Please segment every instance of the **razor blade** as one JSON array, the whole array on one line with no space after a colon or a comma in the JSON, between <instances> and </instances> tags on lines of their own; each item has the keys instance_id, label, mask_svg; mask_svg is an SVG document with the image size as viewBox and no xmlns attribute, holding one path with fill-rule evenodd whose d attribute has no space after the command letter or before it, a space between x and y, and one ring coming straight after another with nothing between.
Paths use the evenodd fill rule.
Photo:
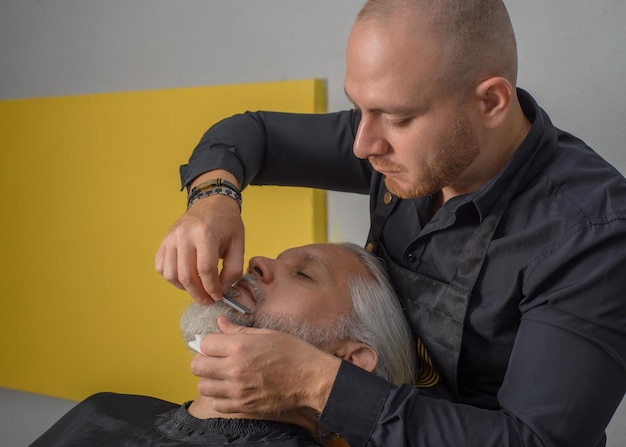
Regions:
<instances>
[{"instance_id":1,"label":"razor blade","mask_svg":"<svg viewBox=\"0 0 626 447\"><path fill-rule=\"evenodd\" d=\"M243 314L243 315L247 315L251 314L251 311L246 307L230 298L223 296L223 299L222 297L223 302L230 306L230 307Z\"/></svg>"}]
</instances>

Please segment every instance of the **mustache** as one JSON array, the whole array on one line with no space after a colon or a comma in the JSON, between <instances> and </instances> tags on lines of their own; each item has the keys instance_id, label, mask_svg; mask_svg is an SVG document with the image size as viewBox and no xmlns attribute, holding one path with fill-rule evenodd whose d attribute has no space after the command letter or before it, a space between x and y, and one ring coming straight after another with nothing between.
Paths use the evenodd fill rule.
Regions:
<instances>
[{"instance_id":1,"label":"mustache","mask_svg":"<svg viewBox=\"0 0 626 447\"><path fill-rule=\"evenodd\" d=\"M237 285L244 288L254 296L255 304L250 310L252 314L244 315L233 309L221 300L207 305L202 305L196 302L191 303L184 311L181 317L180 326L181 334L186 342L194 340L196 334L204 335L208 333L216 333L220 331L217 325L217 319L218 315L224 315L232 322L241 326L254 327L257 316L256 312L260 304L264 300L265 296L258 284L258 280L254 274L246 274L224 293L225 296L235 299L242 293L236 287ZM241 282L245 282L245 286L240 285Z\"/></svg>"},{"instance_id":2,"label":"mustache","mask_svg":"<svg viewBox=\"0 0 626 447\"><path fill-rule=\"evenodd\" d=\"M395 163L389 162L373 156L368 157L368 161L373 168L377 171L397 171L401 172L404 171L403 166Z\"/></svg>"},{"instance_id":3,"label":"mustache","mask_svg":"<svg viewBox=\"0 0 626 447\"><path fill-rule=\"evenodd\" d=\"M258 284L258 280L256 276L252 274L244 274L236 283L223 294L228 298L232 298L235 299L242 293L235 287L243 282L248 285L247 289L252 293L254 300L256 304L251 311L253 314L260 304L265 297L264 293Z\"/></svg>"}]
</instances>

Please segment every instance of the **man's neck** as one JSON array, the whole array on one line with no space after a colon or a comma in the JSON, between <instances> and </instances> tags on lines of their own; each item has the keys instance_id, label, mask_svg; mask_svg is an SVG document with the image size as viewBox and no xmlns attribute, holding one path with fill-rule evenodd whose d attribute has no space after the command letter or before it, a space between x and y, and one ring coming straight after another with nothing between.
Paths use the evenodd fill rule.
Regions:
<instances>
[{"instance_id":1,"label":"man's neck","mask_svg":"<svg viewBox=\"0 0 626 447\"><path fill-rule=\"evenodd\" d=\"M269 414L235 413L220 413L213 409L212 398L204 396L198 396L191 404L188 409L189 414L199 419L221 418L232 419L240 419L269 420L293 424L301 427L308 431L308 432L315 437L318 425L317 420L317 415L305 410L293 410L276 414Z\"/></svg>"}]
</instances>

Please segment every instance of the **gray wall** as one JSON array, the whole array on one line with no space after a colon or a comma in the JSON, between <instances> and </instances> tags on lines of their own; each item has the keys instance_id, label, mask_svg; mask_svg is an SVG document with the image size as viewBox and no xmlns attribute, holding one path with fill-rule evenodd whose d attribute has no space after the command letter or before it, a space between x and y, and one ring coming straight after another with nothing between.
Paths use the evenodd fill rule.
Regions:
<instances>
[{"instance_id":1,"label":"gray wall","mask_svg":"<svg viewBox=\"0 0 626 447\"><path fill-rule=\"evenodd\" d=\"M329 111L350 107L343 94L344 48L350 25L363 0L54 0L0 0L0 99L6 99L247 82L269 81L318 77L328 79ZM521 1L505 0L517 32L520 57L519 85L531 92L551 115L556 125L581 137L622 171L626 173L626 86L626 0L529 0ZM331 238L363 243L368 229L367 200L363 197L334 193L329 195L329 234ZM611 446L626 445L626 415L618 414L610 428Z\"/></svg>"},{"instance_id":2,"label":"gray wall","mask_svg":"<svg viewBox=\"0 0 626 447\"><path fill-rule=\"evenodd\" d=\"M344 48L350 25L363 0L176 0L0 0L0 99L232 83L320 77L327 79L330 111L350 107L343 94ZM584 139L622 171L626 173L626 156L622 142L626 140L626 89L623 82L626 77L626 0L606 0L591 2L580 0L527 0L523 2L506 2L518 35L520 58L520 85L533 93L558 126ZM329 197L329 234L332 240L345 239L361 243L367 235L367 198L332 193Z\"/></svg>"}]
</instances>

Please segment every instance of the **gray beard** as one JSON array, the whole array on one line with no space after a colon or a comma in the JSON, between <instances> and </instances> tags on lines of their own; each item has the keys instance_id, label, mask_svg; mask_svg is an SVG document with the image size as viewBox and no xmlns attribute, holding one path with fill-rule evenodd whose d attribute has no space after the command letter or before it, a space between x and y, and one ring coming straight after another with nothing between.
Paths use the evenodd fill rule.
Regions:
<instances>
[{"instance_id":1,"label":"gray beard","mask_svg":"<svg viewBox=\"0 0 626 447\"><path fill-rule=\"evenodd\" d=\"M271 329L287 333L302 339L321 349L329 343L335 340L349 338L351 326L351 319L347 317L342 317L337 321L329 323L319 327L315 327L305 322L296 322L289 314L274 314L270 315L257 312L257 308L251 309L251 315L244 315L233 309L222 301L218 301L208 305L201 305L193 301L185 310L181 318L180 327L182 335L186 343L195 340L195 334L202 335L220 332L217 323L217 316L223 315L237 325L248 327ZM245 278L252 286L257 296L257 307L264 298L260 293L256 293L254 281L249 278ZM237 292L233 289L227 291L227 295L236 299Z\"/></svg>"},{"instance_id":2,"label":"gray beard","mask_svg":"<svg viewBox=\"0 0 626 447\"><path fill-rule=\"evenodd\" d=\"M201 305L194 302L186 308L181 318L180 325L181 332L186 343L195 339L195 335L205 335L211 333L220 333L219 329L217 325L217 317L222 314L232 322L241 326L252 327L254 323L256 309L250 309L253 314L247 315L243 315L226 304L222 301L218 301L207 305ZM258 305L263 300L263 295L257 285L256 277L249 274L243 276L239 281L247 282L254 294ZM225 294L227 297L235 299L239 293L235 288L230 288Z\"/></svg>"},{"instance_id":3,"label":"gray beard","mask_svg":"<svg viewBox=\"0 0 626 447\"><path fill-rule=\"evenodd\" d=\"M211 333L220 333L219 329L217 325L217 317L222 314L234 323L243 326L252 327L254 316L250 314L246 316L236 311L221 301L207 305L202 305L195 302L189 305L183 313L180 323L180 327L183 338L186 343L194 340L196 334L201 335L205 335Z\"/></svg>"}]
</instances>

